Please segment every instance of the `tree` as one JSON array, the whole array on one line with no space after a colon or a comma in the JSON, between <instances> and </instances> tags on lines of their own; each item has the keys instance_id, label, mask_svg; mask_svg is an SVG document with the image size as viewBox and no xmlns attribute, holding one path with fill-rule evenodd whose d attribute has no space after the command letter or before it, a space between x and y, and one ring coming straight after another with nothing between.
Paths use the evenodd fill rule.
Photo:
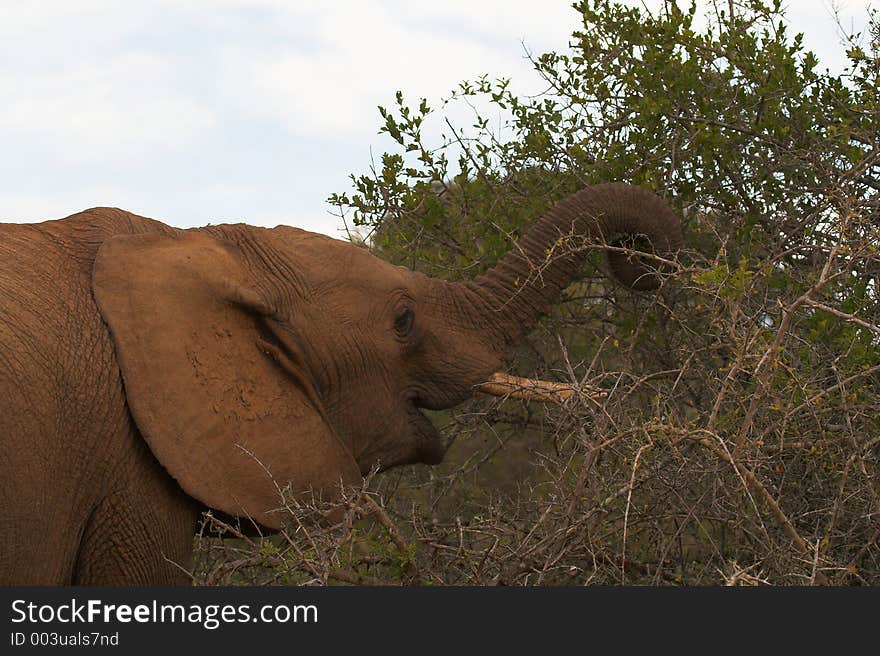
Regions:
<instances>
[{"instance_id":1,"label":"tree","mask_svg":"<svg viewBox=\"0 0 880 656\"><path fill-rule=\"evenodd\" d=\"M505 79L462 82L447 102L483 102L509 118L499 131L478 111L470 129L451 124L438 145L427 144L422 129L433 113L425 99L412 107L398 91L393 109L380 108L383 129L397 145L374 171L352 176L353 190L329 199L346 219L372 230L371 247L385 258L449 278L470 277L493 263L523 226L565 195L585 185L614 179L644 185L667 197L684 218L686 250L659 296L646 298L608 284L594 262L509 364L512 371L604 388L608 396L571 401L561 408L479 399L441 418L455 444L443 468L387 475L379 484L391 549L408 567L390 567L388 557L341 563L338 533L328 561L377 576L438 583L684 582L689 583L880 583L880 303L880 102L880 32L875 14L868 34L848 37L849 68L840 75L818 70L819 63L787 29L780 1L746 0L718 6L703 30L695 29L696 6L668 2L657 15L602 0L574 4L580 23L567 52L548 52L532 59L548 90L538 97L519 98Z\"/></svg>"}]
</instances>

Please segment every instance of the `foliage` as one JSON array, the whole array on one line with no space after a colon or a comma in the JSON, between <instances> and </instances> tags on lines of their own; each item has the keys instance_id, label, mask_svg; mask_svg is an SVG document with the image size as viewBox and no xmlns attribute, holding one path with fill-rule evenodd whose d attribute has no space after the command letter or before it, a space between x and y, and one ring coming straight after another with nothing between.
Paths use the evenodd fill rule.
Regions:
<instances>
[{"instance_id":1,"label":"foliage","mask_svg":"<svg viewBox=\"0 0 880 656\"><path fill-rule=\"evenodd\" d=\"M374 579L424 583L880 583L880 305L880 140L880 35L875 15L868 35L849 37L849 67L841 74L820 71L818 62L787 29L779 0L726 3L698 30L696 7L669 2L657 15L602 0L575 3L580 23L567 51L546 53L532 59L548 90L535 98L515 95L510 81L485 78L461 83L446 102L488 107L466 128L451 124L437 146L425 142L425 125L436 116L425 100L410 106L399 91L393 109L380 108L383 132L397 145L370 173L352 176L353 190L330 198L345 219L372 230L371 245L381 257L449 279L469 278L492 264L529 222L566 194L588 184L619 179L648 187L668 198L684 220L686 248L675 271L656 297L643 297L607 283L592 261L548 318L508 363L512 371L605 388L606 398L584 395L559 407L479 399L438 417L453 445L445 465L379 475L373 483L396 535L392 556L367 547L360 563ZM360 544L350 525L326 544ZM341 580L328 565L314 580ZM362 496L346 506L367 516ZM499 128L485 116L500 113L508 118Z\"/></svg>"}]
</instances>

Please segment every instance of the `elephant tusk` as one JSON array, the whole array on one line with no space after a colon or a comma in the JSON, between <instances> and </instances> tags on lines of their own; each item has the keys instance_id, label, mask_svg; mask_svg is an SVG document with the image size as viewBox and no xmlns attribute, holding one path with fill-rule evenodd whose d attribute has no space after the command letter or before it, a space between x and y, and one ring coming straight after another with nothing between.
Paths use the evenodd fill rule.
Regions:
<instances>
[{"instance_id":1,"label":"elephant tusk","mask_svg":"<svg viewBox=\"0 0 880 656\"><path fill-rule=\"evenodd\" d=\"M566 383L553 382L514 376L502 373L495 373L490 376L488 381L478 385L476 389L479 393L496 396L519 398L544 402L562 403L569 398L579 393L584 393L590 397L606 397L608 393L597 388L585 388Z\"/></svg>"}]
</instances>

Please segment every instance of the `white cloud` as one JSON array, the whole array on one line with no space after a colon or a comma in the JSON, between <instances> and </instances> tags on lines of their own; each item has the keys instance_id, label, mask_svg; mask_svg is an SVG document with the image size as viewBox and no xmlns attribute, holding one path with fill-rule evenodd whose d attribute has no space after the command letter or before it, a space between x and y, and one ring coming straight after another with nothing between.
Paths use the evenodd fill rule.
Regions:
<instances>
[{"instance_id":1,"label":"white cloud","mask_svg":"<svg viewBox=\"0 0 880 656\"><path fill-rule=\"evenodd\" d=\"M109 187L97 187L58 194L50 193L35 194L17 193L4 193L0 207L0 221L41 221L62 218L89 208L99 206L125 206L132 210L136 204L131 191Z\"/></svg>"},{"instance_id":2,"label":"white cloud","mask_svg":"<svg viewBox=\"0 0 880 656\"><path fill-rule=\"evenodd\" d=\"M46 70L17 72L9 69L0 72L0 88L15 90L0 107L0 134L14 135L13 139L31 144L39 143L63 158L78 160L98 159L116 156L142 148L183 144L198 131L211 128L216 120L211 108L169 87L168 81L174 79L174 65L158 55L124 53L105 62L76 62L59 71Z\"/></svg>"},{"instance_id":3,"label":"white cloud","mask_svg":"<svg viewBox=\"0 0 880 656\"><path fill-rule=\"evenodd\" d=\"M428 11L416 11L406 2L331 4L317 12L315 5L296 5L283 14L282 24L295 25L298 33L307 34L309 40L231 48L224 53L226 71L230 72L236 97L250 109L276 118L291 131L302 134L323 133L346 138L376 131L376 105L387 105L396 90L404 90L408 98L430 97L434 102L447 95L459 81L489 72L493 77L515 75L520 78L530 76L531 65L525 61L519 39L528 36L527 20L519 20L521 31L513 38L501 20L496 25L490 17L509 14L510 5L492 2L465 10L464 3L431 4Z\"/></svg>"},{"instance_id":4,"label":"white cloud","mask_svg":"<svg viewBox=\"0 0 880 656\"><path fill-rule=\"evenodd\" d=\"M532 93L542 88L523 56L522 40L534 53L564 49L579 20L568 0L540 3L522 0L447 0L441 2L333 0L150 0L122 3L115 0L49 0L0 3L0 145L0 217L54 218L95 204L116 205L182 225L196 225L222 217L234 217L265 225L299 222L337 237L341 222L328 215L323 201L330 192L347 190L347 172L367 170L371 148L382 151L376 105L391 105L398 88L413 102L424 96L435 109L459 81L483 74L512 77L515 92ZM839 41L826 6L831 0L789 2L789 17L824 64L839 70L842 60ZM835 0L855 21L864 23L866 0ZM433 135L444 127L438 117L427 131ZM457 108L452 115L467 123L464 109ZM654 8L661 0L645 0Z\"/></svg>"}]
</instances>

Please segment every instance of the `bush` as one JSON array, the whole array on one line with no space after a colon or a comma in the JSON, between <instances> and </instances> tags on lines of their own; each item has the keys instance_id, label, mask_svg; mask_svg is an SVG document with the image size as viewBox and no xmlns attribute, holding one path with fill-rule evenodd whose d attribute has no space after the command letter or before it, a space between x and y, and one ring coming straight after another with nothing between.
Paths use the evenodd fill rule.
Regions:
<instances>
[{"instance_id":1,"label":"bush","mask_svg":"<svg viewBox=\"0 0 880 656\"><path fill-rule=\"evenodd\" d=\"M422 129L433 113L424 100L411 108L399 92L394 110L381 109L383 128L398 146L382 157L380 169L352 177L354 190L330 198L346 220L371 230L371 247L382 257L444 278L469 278L491 265L526 225L558 199L584 185L617 179L649 187L668 198L684 219L686 249L657 295L646 297L610 284L595 261L508 363L508 371L578 385L584 392L559 406L480 398L436 417L453 445L442 466L408 468L373 477L340 504L345 521L333 526L305 521L328 508L291 500L291 528L273 539L203 544L199 581L467 584L673 583L880 584L880 305L880 120L880 31L874 14L866 47L851 37L848 69L841 75L817 71L818 63L786 29L779 2L738 2L733 16L720 11L702 32L694 29L695 5L683 10L672 2L658 15L597 0L575 4L582 23L565 55L551 52L533 59L549 90L537 98L518 98L507 80L463 82L448 102L484 103L510 117L496 132L479 112L469 130L453 127L436 147L424 142Z\"/></svg>"}]
</instances>

